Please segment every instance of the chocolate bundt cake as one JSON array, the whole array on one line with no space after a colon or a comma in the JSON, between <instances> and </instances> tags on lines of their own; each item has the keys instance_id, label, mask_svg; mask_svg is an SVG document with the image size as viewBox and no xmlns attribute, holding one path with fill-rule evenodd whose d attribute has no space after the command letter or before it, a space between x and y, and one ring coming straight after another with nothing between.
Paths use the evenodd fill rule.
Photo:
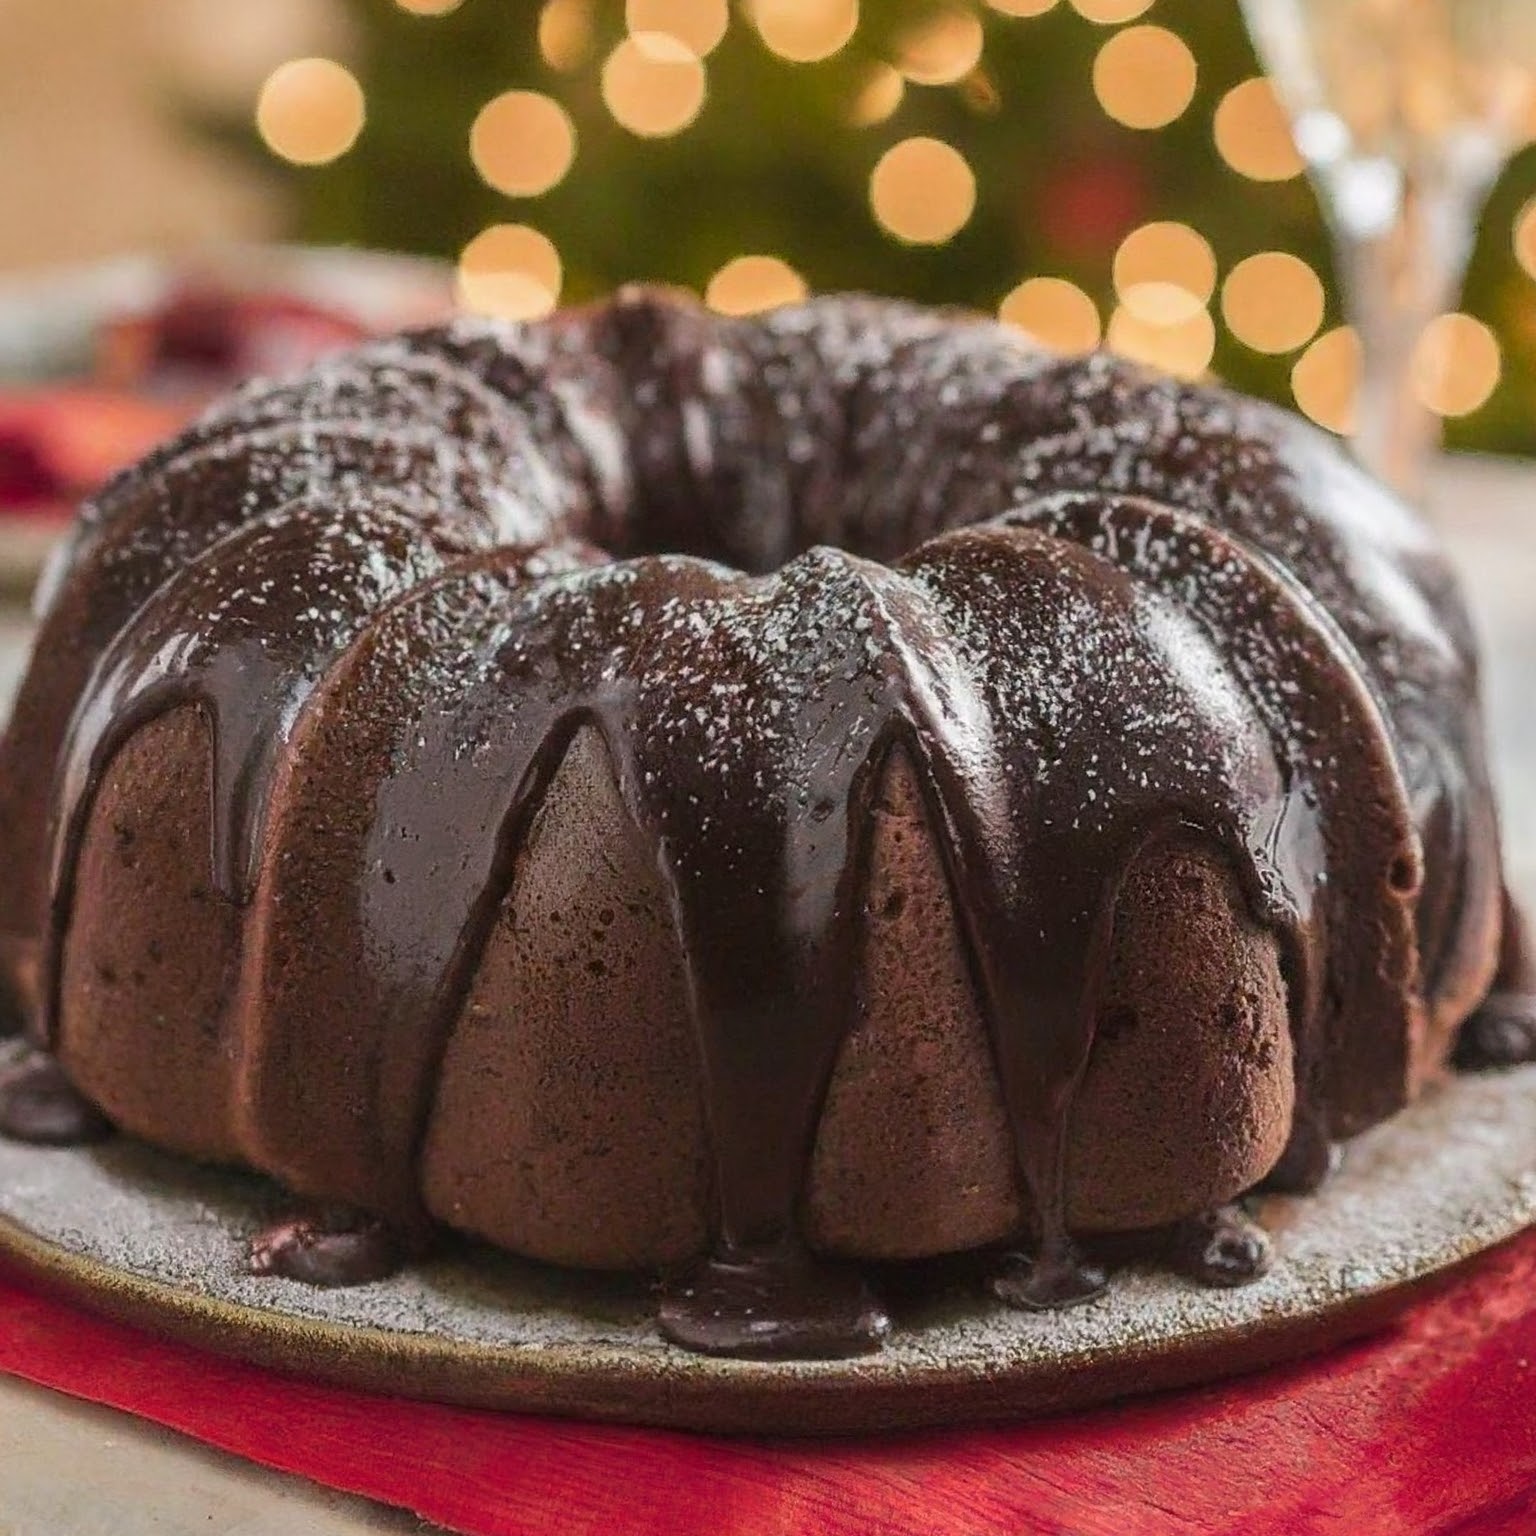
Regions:
<instances>
[{"instance_id":1,"label":"chocolate bundt cake","mask_svg":"<svg viewBox=\"0 0 1536 1536\"><path fill-rule=\"evenodd\" d=\"M865 299L826 299L740 322L641 291L537 325L455 324L369 345L292 382L252 387L114 482L88 506L43 586L38 643L0 754L0 962L40 1052L0 1093L0 1127L45 1141L116 1128L174 1152L268 1173L310 1210L255 1241L256 1266L328 1284L375 1275L443 1226L553 1264L661 1273L660 1326L681 1345L732 1353L829 1354L874 1347L888 1327L868 1265L980 1249L1004 1301L1042 1307L1092 1295L1099 1235L1137 1233L1218 1284L1260 1271L1266 1242L1229 1204L1263 1180L1304 1189L1326 1173L1332 1144L1398 1111L1452 1060L1530 1050L1532 981L1502 884L1469 627L1449 569L1424 529L1330 439L1268 405L1152 376L1108 356L1056 359L989 321Z\"/></svg>"}]
</instances>

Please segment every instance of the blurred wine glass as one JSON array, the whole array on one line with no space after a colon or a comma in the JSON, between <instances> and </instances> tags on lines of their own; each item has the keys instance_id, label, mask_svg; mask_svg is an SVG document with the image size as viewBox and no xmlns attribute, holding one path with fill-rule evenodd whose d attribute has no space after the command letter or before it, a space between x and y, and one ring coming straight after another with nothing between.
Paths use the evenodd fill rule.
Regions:
<instances>
[{"instance_id":1,"label":"blurred wine glass","mask_svg":"<svg viewBox=\"0 0 1536 1536\"><path fill-rule=\"evenodd\" d=\"M1334 235L1346 311L1363 349L1355 441L1367 466L1410 495L1418 495L1439 434L1438 418L1419 400L1414 381L1414 352L1430 321L1455 305L1483 203L1506 158L1529 138L1536 97L1536 0L1240 0L1256 47L1291 117L1297 144L1311 171Z\"/></svg>"}]
</instances>

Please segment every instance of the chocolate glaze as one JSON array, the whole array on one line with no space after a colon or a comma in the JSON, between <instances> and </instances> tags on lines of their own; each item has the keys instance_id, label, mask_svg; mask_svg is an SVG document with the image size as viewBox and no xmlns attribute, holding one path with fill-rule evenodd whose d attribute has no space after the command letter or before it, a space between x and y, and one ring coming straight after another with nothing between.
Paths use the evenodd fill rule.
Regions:
<instances>
[{"instance_id":1,"label":"chocolate glaze","mask_svg":"<svg viewBox=\"0 0 1536 1536\"><path fill-rule=\"evenodd\" d=\"M692 1274L663 1287L658 1313L659 1328L671 1341L703 1353L765 1358L843 1357L877 1350L890 1331L890 1318L857 1272L849 1266L813 1261L801 1245L789 1240L778 1253L759 1249L741 1256L724 1255L710 1259Z\"/></svg>"},{"instance_id":2,"label":"chocolate glaze","mask_svg":"<svg viewBox=\"0 0 1536 1536\"><path fill-rule=\"evenodd\" d=\"M21 1006L13 994L10 986L0 984L0 1038L21 1034L26 1027L27 1017L25 1009Z\"/></svg>"},{"instance_id":3,"label":"chocolate glaze","mask_svg":"<svg viewBox=\"0 0 1536 1536\"><path fill-rule=\"evenodd\" d=\"M1109 1281L1104 1267L1085 1261L1072 1242L1059 1238L1033 1256L1010 1252L989 1282L992 1294L1010 1306L1026 1310L1043 1311L1084 1304L1101 1293Z\"/></svg>"},{"instance_id":4,"label":"chocolate glaze","mask_svg":"<svg viewBox=\"0 0 1536 1536\"><path fill-rule=\"evenodd\" d=\"M1486 990L1501 887L1467 625L1446 565L1419 526L1321 435L1254 402L1156 379L1106 357L1054 361L991 324L868 300L823 300L752 322L722 322L666 297L642 295L533 328L449 327L378 345L291 385L250 392L108 488L87 514L50 584L39 656L0 758L0 829L13 838L17 875L0 911L9 956L41 955L39 1037L53 1039L78 844L105 766L143 721L185 703L204 711L215 735L212 879L249 913L230 1062L237 1139L250 1162L316 1199L343 1200L408 1230L423 1224L416 1167L439 1065L528 823L576 731L594 727L667 888L685 961L715 1173L715 1252L665 1291L662 1326L679 1343L728 1352L821 1354L874 1347L888 1325L855 1276L819 1265L803 1249L797 1211L823 1097L853 1005L858 902L874 786L890 751L909 755L940 849L992 1041L1030 1220L998 1290L1025 1306L1081 1299L1097 1287L1066 1229L1066 1147L1125 870L1166 838L1197 839L1228 865L1285 956L1299 1092L1287 1177L1320 1178L1329 1145L1406 1103ZM289 913L334 913L335 931L318 945ZM51 840L22 831L54 786Z\"/></svg>"},{"instance_id":5,"label":"chocolate glaze","mask_svg":"<svg viewBox=\"0 0 1536 1536\"><path fill-rule=\"evenodd\" d=\"M335 1210L281 1222L252 1238L248 1263L252 1274L278 1276L322 1287L352 1286L382 1279L396 1273L405 1261L405 1251L399 1240L381 1221L357 1213Z\"/></svg>"},{"instance_id":6,"label":"chocolate glaze","mask_svg":"<svg viewBox=\"0 0 1536 1536\"><path fill-rule=\"evenodd\" d=\"M1486 1070L1506 1068L1536 1060L1536 966L1533 962L1526 919L1506 897L1504 925L1499 952L1499 966L1491 993L1460 1031L1453 1060L1463 1070Z\"/></svg>"},{"instance_id":7,"label":"chocolate glaze","mask_svg":"<svg viewBox=\"0 0 1536 1536\"><path fill-rule=\"evenodd\" d=\"M45 1055L35 1055L0 1078L0 1134L21 1142L52 1146L75 1146L102 1140L112 1134L112 1126L98 1110L75 1090L55 1061Z\"/></svg>"},{"instance_id":8,"label":"chocolate glaze","mask_svg":"<svg viewBox=\"0 0 1536 1536\"><path fill-rule=\"evenodd\" d=\"M1267 1234L1238 1207L1229 1206L1180 1224L1171 1237L1168 1257L1173 1267L1188 1277L1206 1285L1231 1286L1247 1284L1265 1274L1272 1264L1273 1251Z\"/></svg>"},{"instance_id":9,"label":"chocolate glaze","mask_svg":"<svg viewBox=\"0 0 1536 1536\"><path fill-rule=\"evenodd\" d=\"M1298 1119L1284 1153L1259 1186L1267 1192L1288 1193L1309 1193L1319 1188L1337 1166L1341 1155L1339 1146L1328 1138L1325 1128L1315 1114Z\"/></svg>"}]
</instances>

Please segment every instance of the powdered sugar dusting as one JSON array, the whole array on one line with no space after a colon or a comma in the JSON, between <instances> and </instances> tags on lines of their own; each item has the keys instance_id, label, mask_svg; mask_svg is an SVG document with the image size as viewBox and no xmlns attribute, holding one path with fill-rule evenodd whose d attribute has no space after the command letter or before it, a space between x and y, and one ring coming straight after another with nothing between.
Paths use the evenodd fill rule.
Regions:
<instances>
[{"instance_id":1,"label":"powdered sugar dusting","mask_svg":"<svg viewBox=\"0 0 1536 1536\"><path fill-rule=\"evenodd\" d=\"M320 1290L244 1272L243 1243L281 1207L275 1189L253 1178L196 1168L124 1140L89 1150L46 1150L0 1142L0 1248L10 1232L185 1299L205 1298L239 1309L222 1320L231 1349L260 1352L264 1331L288 1318L387 1335L354 1347L389 1357L391 1335L446 1361L467 1347L492 1350L506 1360L505 1406L517 1405L520 1387L542 1408L561 1405L526 1385L531 1362L568 1378L568 1402L610 1391L614 1412L643 1421L717 1424L755 1417L760 1429L806 1427L774 1418L774 1394L787 1379L832 1394L855 1383L907 1389L905 1405L885 1417L923 1423L923 1397L943 1382L976 1384L975 1412L996 1414L1012 1382L1022 1397L1032 1376L1087 1372L1127 1355L1206 1345L1219 1371L1221 1341L1325 1320L1367 1298L1423 1279L1517 1233L1536 1219L1536 1119L1525 1111L1536 1086L1536 1067L1509 1074L1455 1079L1394 1121L1352 1142L1341 1171L1315 1196L1264 1201L1259 1215L1274 1239L1278 1261L1269 1276L1244 1289L1213 1292L1150 1270L1125 1270L1101 1299L1069 1312L1040 1315L1007 1310L977 1294L946 1292L909 1304L883 1353L864 1360L770 1364L680 1356L654 1332L649 1291L641 1281L573 1275L482 1253L450 1251L389 1280L350 1290ZM682 1374L700 1389L687 1404L671 1403L657 1381ZM966 1404L945 1398L945 1417L966 1417ZM401 1390L412 1387L410 1372L393 1377Z\"/></svg>"}]
</instances>

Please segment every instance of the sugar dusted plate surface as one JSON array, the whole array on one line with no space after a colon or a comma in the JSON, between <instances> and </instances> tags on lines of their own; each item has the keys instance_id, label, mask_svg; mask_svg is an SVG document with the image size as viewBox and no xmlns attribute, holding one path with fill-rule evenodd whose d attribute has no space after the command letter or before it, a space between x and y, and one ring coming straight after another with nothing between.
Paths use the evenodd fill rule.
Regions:
<instances>
[{"instance_id":1,"label":"sugar dusted plate surface","mask_svg":"<svg viewBox=\"0 0 1536 1536\"><path fill-rule=\"evenodd\" d=\"M244 1238L282 1207L279 1191L255 1177L194 1167L121 1138L90 1150L38 1149L0 1142L0 1251L88 1306L221 1352L359 1387L482 1405L725 1431L829 1433L1046 1413L1255 1368L1365 1331L1459 1264L1536 1222L1536 1069L1455 1080L1400 1117L1351 1143L1341 1172L1314 1198L1265 1200L1259 1215L1274 1237L1278 1262L1264 1281L1235 1291L1204 1290L1155 1269L1122 1269L1103 1298L1071 1312L1015 1313L985 1299L973 1276L956 1272L898 1292L895 1335L881 1355L858 1360L767 1364L688 1356L658 1337L646 1288L635 1281L557 1271L469 1247L454 1247L390 1280L351 1290L323 1291L243 1272Z\"/></svg>"}]
</instances>

